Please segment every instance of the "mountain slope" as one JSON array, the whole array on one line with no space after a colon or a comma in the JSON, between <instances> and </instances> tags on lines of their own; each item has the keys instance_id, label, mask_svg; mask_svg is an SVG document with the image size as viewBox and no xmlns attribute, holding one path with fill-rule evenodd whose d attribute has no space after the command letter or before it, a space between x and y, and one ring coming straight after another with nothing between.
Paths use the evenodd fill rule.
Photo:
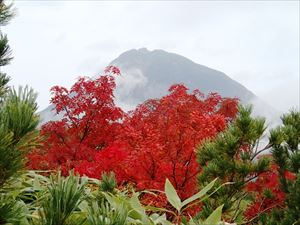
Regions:
<instances>
[{"instance_id":1,"label":"mountain slope","mask_svg":"<svg viewBox=\"0 0 300 225\"><path fill-rule=\"evenodd\" d=\"M196 63L182 56L173 53L169 53L162 50L156 50L150 51L144 48L138 50L134 49L124 52L109 64L114 65L120 68L122 75L117 78L116 103L126 110L133 109L137 104L141 103L147 99L160 97L166 94L170 86L176 83L184 83L190 90L197 89L206 94L212 92L216 92L225 97L238 97L243 104L254 104L254 111L258 114L265 116L272 120L278 113L262 101L250 91L242 85L221 72ZM53 106L50 106L41 112L42 123L54 118L54 113L50 111Z\"/></svg>"},{"instance_id":2,"label":"mountain slope","mask_svg":"<svg viewBox=\"0 0 300 225\"><path fill-rule=\"evenodd\" d=\"M240 84L233 80L223 73L198 64L182 56L160 50L149 51L145 48L137 50L131 50L122 54L116 59L111 62L112 65L118 66L123 74L123 78L118 83L117 95L121 103L135 101L135 103L144 101L149 98L159 97L167 93L168 88L173 84L178 83L183 83L191 90L199 88L202 93L216 92L225 97L238 97L244 102L248 102L256 96ZM119 93L124 94L121 97Z\"/></svg>"}]
</instances>

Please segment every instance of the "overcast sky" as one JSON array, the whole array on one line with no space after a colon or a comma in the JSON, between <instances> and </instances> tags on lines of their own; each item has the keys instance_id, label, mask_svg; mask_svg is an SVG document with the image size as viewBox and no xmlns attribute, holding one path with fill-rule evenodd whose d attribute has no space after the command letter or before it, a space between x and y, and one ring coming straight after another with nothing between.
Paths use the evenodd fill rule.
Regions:
<instances>
[{"instance_id":1,"label":"overcast sky","mask_svg":"<svg viewBox=\"0 0 300 225\"><path fill-rule=\"evenodd\" d=\"M198 63L222 71L248 88L275 108L284 111L294 107L299 108L299 1L231 1L166 1L162 2L154 1L139 2L115 1L66 1L60 2L48 1L16 1L17 17L3 30L8 36L14 57L11 65L4 69L12 78L11 84L16 86L28 84L39 93L38 102L41 111L49 104L50 95L49 90L53 85L61 85L69 87L79 75L94 75L124 51L134 48L146 47L150 50L161 49L182 55Z\"/></svg>"}]
</instances>

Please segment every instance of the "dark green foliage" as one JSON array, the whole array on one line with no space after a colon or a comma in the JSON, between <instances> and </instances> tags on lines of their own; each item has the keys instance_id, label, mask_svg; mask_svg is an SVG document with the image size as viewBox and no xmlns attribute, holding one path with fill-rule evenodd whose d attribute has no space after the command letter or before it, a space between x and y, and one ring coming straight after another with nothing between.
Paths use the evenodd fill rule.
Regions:
<instances>
[{"instance_id":1,"label":"dark green foliage","mask_svg":"<svg viewBox=\"0 0 300 225\"><path fill-rule=\"evenodd\" d=\"M108 194L117 194L116 189L117 185L114 172L107 173L103 172L101 180L99 184L99 190L97 194L94 198L89 198L87 202L88 202L88 207L87 209L88 213L87 217L87 221L89 225L122 225L127 224L128 211L125 206L122 206L113 208L106 198L104 193Z\"/></svg>"},{"instance_id":2,"label":"dark green foliage","mask_svg":"<svg viewBox=\"0 0 300 225\"><path fill-rule=\"evenodd\" d=\"M299 147L300 143L300 112L292 111L282 117L283 125L271 131L270 140L273 146L272 151L274 162L278 165L278 169L281 188L286 194L286 208L282 209L275 209L272 213L267 224L286 225L292 224L296 225L300 224L300 151ZM296 180L287 179L285 175L287 171L291 173L296 175Z\"/></svg>"},{"instance_id":3,"label":"dark green foliage","mask_svg":"<svg viewBox=\"0 0 300 225\"><path fill-rule=\"evenodd\" d=\"M1 198L0 199L0 224L8 224L8 223L12 224L16 224L23 218L23 214L22 207L21 207L16 204L17 202L10 199L4 199L3 197Z\"/></svg>"},{"instance_id":4,"label":"dark green foliage","mask_svg":"<svg viewBox=\"0 0 300 225\"><path fill-rule=\"evenodd\" d=\"M21 203L11 196L5 187L14 176L24 168L24 163L25 155L31 148L37 144L37 133L36 129L38 122L38 118L35 113L37 108L35 103L36 95L32 90L27 88L23 89L21 88L17 91L7 86L9 78L6 74L2 72L2 67L9 64L12 59L11 50L8 44L7 36L2 33L1 28L0 30L0 224L19 224L24 215L23 207L20 205ZM12 5L5 4L3 0L0 0L0 28L9 22L14 15L12 8Z\"/></svg>"},{"instance_id":5,"label":"dark green foliage","mask_svg":"<svg viewBox=\"0 0 300 225\"><path fill-rule=\"evenodd\" d=\"M90 202L90 206L88 209L88 213L87 220L89 225L122 225L127 224L126 221L128 214L127 210L125 210L121 207L113 209L109 203L103 198L100 202L92 201Z\"/></svg>"},{"instance_id":6,"label":"dark green foliage","mask_svg":"<svg viewBox=\"0 0 300 225\"><path fill-rule=\"evenodd\" d=\"M290 182L288 185L288 193L286 201L287 203L287 208L288 209L284 210L284 216L281 224L286 225L291 224L300 225L300 174L298 171L297 176L297 178L294 182Z\"/></svg>"},{"instance_id":7,"label":"dark green foliage","mask_svg":"<svg viewBox=\"0 0 300 225\"><path fill-rule=\"evenodd\" d=\"M0 34L0 66L4 66L8 64L9 64L12 59L11 54L11 50L8 44L8 40L6 35Z\"/></svg>"},{"instance_id":8,"label":"dark green foliage","mask_svg":"<svg viewBox=\"0 0 300 225\"><path fill-rule=\"evenodd\" d=\"M2 33L0 33L0 67L8 64L12 58L11 56L10 58L11 51L9 47L8 42L6 35L2 35ZM1 68L0 71L0 105L2 104L3 98L8 90L8 89L7 85L10 79L6 74L1 71ZM0 14L1 16L1 11Z\"/></svg>"},{"instance_id":9,"label":"dark green foliage","mask_svg":"<svg viewBox=\"0 0 300 225\"><path fill-rule=\"evenodd\" d=\"M18 93L14 90L10 90L0 110L0 187L12 176L24 167L24 163L25 155L31 147L34 147L37 143L37 134L36 127L38 123L38 118L35 113L36 109L35 99L36 97L32 90L26 89L20 89Z\"/></svg>"},{"instance_id":10,"label":"dark green foliage","mask_svg":"<svg viewBox=\"0 0 300 225\"><path fill-rule=\"evenodd\" d=\"M265 120L261 118L251 118L251 107L240 107L237 118L229 126L227 130L220 134L213 140L208 140L199 146L197 150L197 159L202 169L198 178L199 182L200 188L206 185L211 180L217 177L220 178L216 184L218 186L229 181L232 184L223 186L212 198L204 202L203 209L201 213L202 217L206 217L211 213L213 209L220 205L224 204L223 210L230 221L234 221L242 214L241 205L245 204L248 195L244 188L247 183L255 178L261 173L267 170L269 166L269 159L265 158L257 159L258 154L269 148L269 144L264 149L258 150L259 146L259 142L265 131Z\"/></svg>"},{"instance_id":11,"label":"dark green foliage","mask_svg":"<svg viewBox=\"0 0 300 225\"><path fill-rule=\"evenodd\" d=\"M4 3L4 0L0 0L0 26L4 26L7 25L14 16L15 14L15 10L11 7L13 7L11 3L10 5Z\"/></svg>"},{"instance_id":12,"label":"dark green foliage","mask_svg":"<svg viewBox=\"0 0 300 225\"><path fill-rule=\"evenodd\" d=\"M14 88L10 90L5 100L5 102L1 111L1 122L7 129L13 133L14 144L20 142L23 144L22 138L24 137L28 138L28 135L34 132L39 122L39 118L35 113L37 109L36 100L36 93L33 92L33 90L27 87L23 88L19 87L18 93Z\"/></svg>"},{"instance_id":13,"label":"dark green foliage","mask_svg":"<svg viewBox=\"0 0 300 225\"><path fill-rule=\"evenodd\" d=\"M59 174L56 176L51 176L50 183L47 190L45 199L42 200L42 206L39 211L40 217L38 224L45 225L61 225L72 224L76 225L83 224L84 220L77 220L76 214L74 217L74 213L84 198L84 188L85 182L77 176L72 173L65 179Z\"/></svg>"},{"instance_id":14,"label":"dark green foliage","mask_svg":"<svg viewBox=\"0 0 300 225\"><path fill-rule=\"evenodd\" d=\"M10 133L6 132L4 128L0 124L0 157L1 155L0 162L0 187L2 187L4 183L22 167L22 153L21 151L17 151L14 149L12 144L13 140L13 133Z\"/></svg>"},{"instance_id":15,"label":"dark green foliage","mask_svg":"<svg viewBox=\"0 0 300 225\"><path fill-rule=\"evenodd\" d=\"M6 74L0 72L0 106L1 108L1 104L3 100L3 98L7 92L8 90L8 89L7 85L10 79L9 78Z\"/></svg>"},{"instance_id":16,"label":"dark green foliage","mask_svg":"<svg viewBox=\"0 0 300 225\"><path fill-rule=\"evenodd\" d=\"M117 183L115 178L115 174L112 172L111 171L108 175L105 171L102 175L102 177L99 189L100 191L114 193L115 188L117 187Z\"/></svg>"},{"instance_id":17,"label":"dark green foliage","mask_svg":"<svg viewBox=\"0 0 300 225\"><path fill-rule=\"evenodd\" d=\"M7 180L18 172L24 165L24 155L32 146L36 145L36 141L37 133L36 128L38 124L38 118L35 113L37 108L35 101L36 99L36 94L31 89L25 88L21 88L17 91L12 88L8 88L7 85L9 79L6 74L0 72L0 189ZM0 67L7 65L12 60L11 51L8 44L7 36L2 34L0 29ZM1 0L0 3L0 26L6 25L14 15L12 8L12 5L7 5Z\"/></svg>"},{"instance_id":18,"label":"dark green foliage","mask_svg":"<svg viewBox=\"0 0 300 225\"><path fill-rule=\"evenodd\" d=\"M9 78L6 74L2 72L1 67L6 65L9 64L12 58L11 55L11 50L8 44L8 40L6 35L2 34L1 30L1 26L4 26L8 24L8 23L14 15L14 11L12 9L12 5L10 5L4 4L4 0L0 0L0 106L3 99L2 99L8 89L7 84L9 80Z\"/></svg>"}]
</instances>

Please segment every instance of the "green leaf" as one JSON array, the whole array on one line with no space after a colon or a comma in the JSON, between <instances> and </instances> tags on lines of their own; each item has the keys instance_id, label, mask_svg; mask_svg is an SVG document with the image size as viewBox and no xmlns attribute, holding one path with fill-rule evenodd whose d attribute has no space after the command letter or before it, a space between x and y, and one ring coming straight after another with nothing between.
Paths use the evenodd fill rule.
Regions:
<instances>
[{"instance_id":1,"label":"green leaf","mask_svg":"<svg viewBox=\"0 0 300 225\"><path fill-rule=\"evenodd\" d=\"M219 206L216 210L213 211L209 217L205 220L204 224L207 225L216 225L221 221L222 211L223 205Z\"/></svg>"},{"instance_id":2,"label":"green leaf","mask_svg":"<svg viewBox=\"0 0 300 225\"><path fill-rule=\"evenodd\" d=\"M85 200L81 202L78 206L79 209L83 212L88 212L89 205L87 201Z\"/></svg>"},{"instance_id":3,"label":"green leaf","mask_svg":"<svg viewBox=\"0 0 300 225\"><path fill-rule=\"evenodd\" d=\"M160 215L155 213L153 214L152 214L149 216L154 223L154 224L165 225L173 225L172 223L167 220L166 215L167 214Z\"/></svg>"},{"instance_id":4,"label":"green leaf","mask_svg":"<svg viewBox=\"0 0 300 225\"><path fill-rule=\"evenodd\" d=\"M175 217L176 215L173 211L163 208L156 207L149 205L148 205L144 207L146 208L144 209L149 210L153 212L161 212L173 214Z\"/></svg>"},{"instance_id":5,"label":"green leaf","mask_svg":"<svg viewBox=\"0 0 300 225\"><path fill-rule=\"evenodd\" d=\"M141 204L138 198L138 194L136 193L134 193L132 197L129 200L129 202L133 209L135 209L136 211L143 212L144 214L145 210Z\"/></svg>"},{"instance_id":6,"label":"green leaf","mask_svg":"<svg viewBox=\"0 0 300 225\"><path fill-rule=\"evenodd\" d=\"M168 200L171 205L176 209L177 209L178 212L180 212L182 206L181 205L181 201L175 189L171 183L168 179L166 179L165 186L165 192Z\"/></svg>"},{"instance_id":7,"label":"green leaf","mask_svg":"<svg viewBox=\"0 0 300 225\"><path fill-rule=\"evenodd\" d=\"M34 177L33 184L33 185L34 190L42 190L41 185L40 187L40 183L38 177Z\"/></svg>"},{"instance_id":8,"label":"green leaf","mask_svg":"<svg viewBox=\"0 0 300 225\"><path fill-rule=\"evenodd\" d=\"M139 216L138 217L142 222L144 224L153 224L153 223L146 214L145 211L145 209L140 202L138 198L138 194L136 193L134 193L132 197L129 200L130 205L133 209L133 210L137 212Z\"/></svg>"},{"instance_id":9,"label":"green leaf","mask_svg":"<svg viewBox=\"0 0 300 225\"><path fill-rule=\"evenodd\" d=\"M200 191L194 195L187 199L183 201L182 206L183 207L196 200L197 199L201 198L203 196L213 187L215 183L218 178L215 179L207 185Z\"/></svg>"}]
</instances>

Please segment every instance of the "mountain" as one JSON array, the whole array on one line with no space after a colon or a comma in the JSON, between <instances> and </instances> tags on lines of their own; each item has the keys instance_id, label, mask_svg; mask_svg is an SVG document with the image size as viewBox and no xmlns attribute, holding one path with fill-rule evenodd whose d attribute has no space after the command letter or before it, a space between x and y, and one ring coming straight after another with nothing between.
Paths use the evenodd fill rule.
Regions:
<instances>
[{"instance_id":1,"label":"mountain","mask_svg":"<svg viewBox=\"0 0 300 225\"><path fill-rule=\"evenodd\" d=\"M191 60L179 55L161 50L156 50L150 51L145 48L134 49L124 52L109 64L114 65L120 68L122 75L117 78L116 101L117 104L125 110L133 109L136 105L150 98L157 98L166 94L170 86L176 83L183 83L191 90L197 89L206 94L212 92L216 92L225 97L238 97L243 104L254 104L254 114L261 115L267 117L270 121L274 121L274 118L278 118L279 113L277 112L260 99L253 93L245 87L222 72L218 71L196 63ZM50 110L55 106L51 105L40 113L42 123L59 117L55 116L55 112Z\"/></svg>"}]
</instances>

